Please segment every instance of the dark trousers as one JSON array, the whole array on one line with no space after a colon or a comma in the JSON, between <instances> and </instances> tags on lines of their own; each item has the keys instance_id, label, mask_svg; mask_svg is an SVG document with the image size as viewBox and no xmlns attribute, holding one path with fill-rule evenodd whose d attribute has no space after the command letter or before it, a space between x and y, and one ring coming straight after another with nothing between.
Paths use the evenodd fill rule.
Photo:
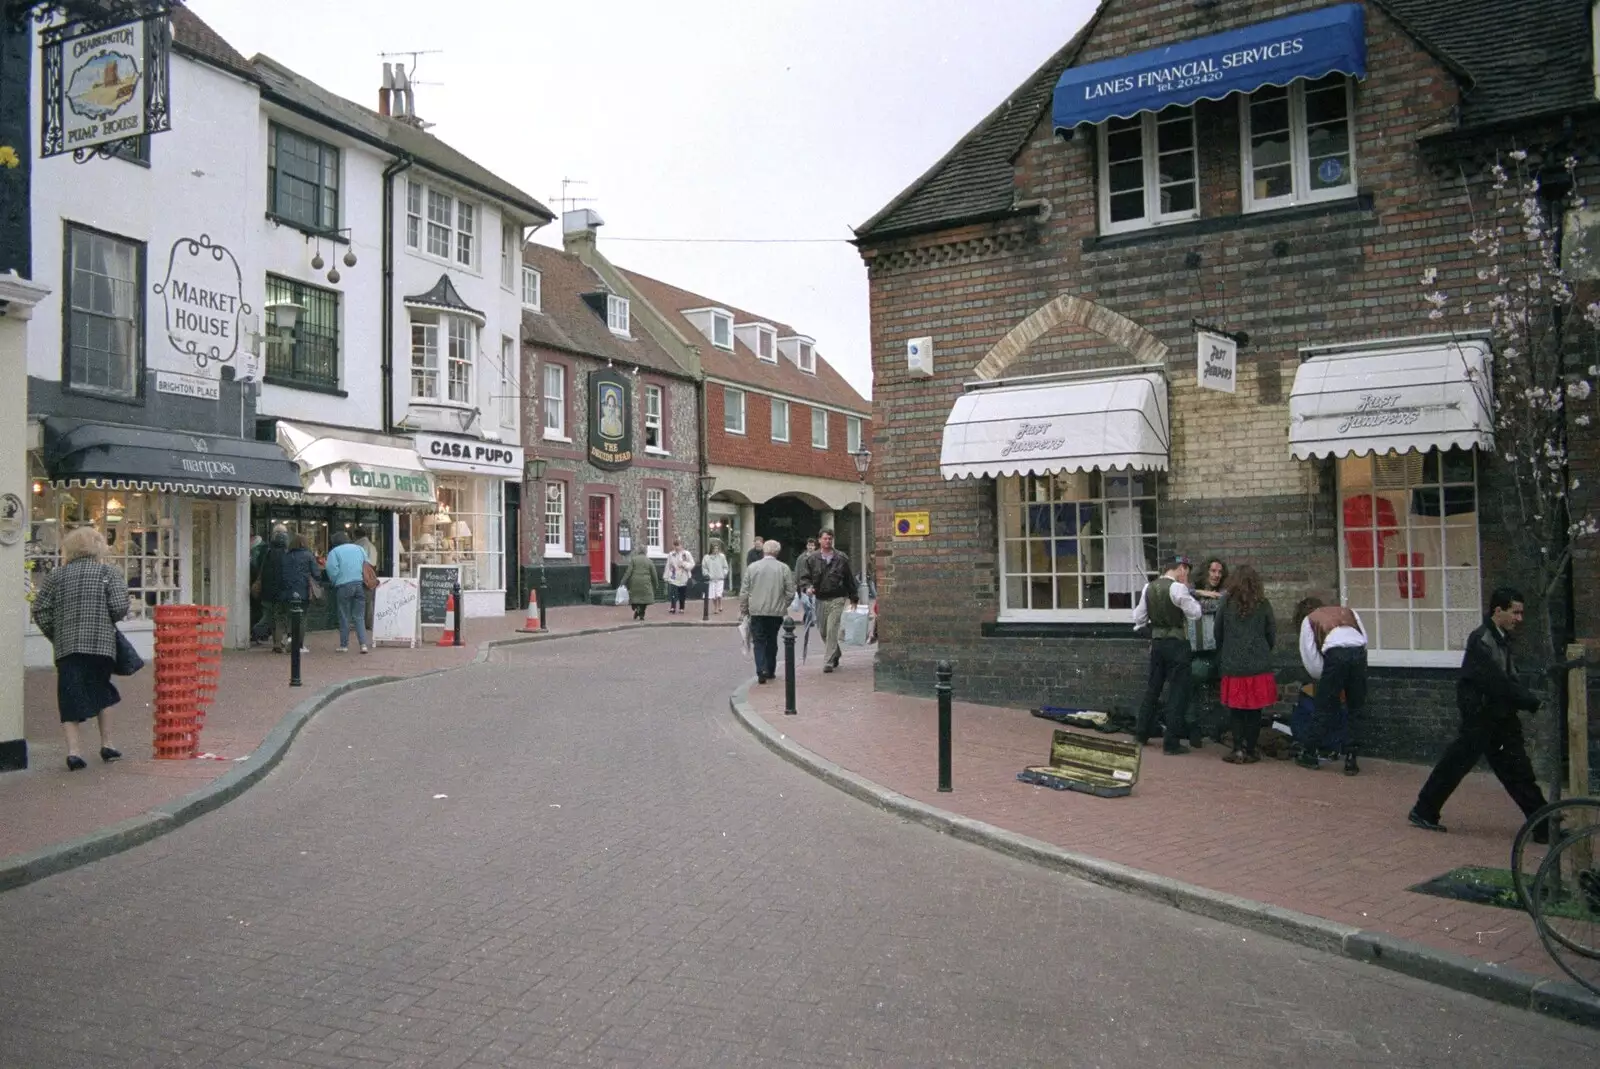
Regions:
<instances>
[{"instance_id":1,"label":"dark trousers","mask_svg":"<svg viewBox=\"0 0 1600 1069\"><path fill-rule=\"evenodd\" d=\"M685 608L687 587L679 586L669 583L667 587L669 598L669 611L677 611Z\"/></svg>"},{"instance_id":2,"label":"dark trousers","mask_svg":"<svg viewBox=\"0 0 1600 1069\"><path fill-rule=\"evenodd\" d=\"M1151 645L1149 678L1137 725L1136 736L1143 743L1152 733L1163 689L1167 691L1164 743L1168 748L1176 746L1181 738L1190 693L1192 649L1186 638L1156 638Z\"/></svg>"},{"instance_id":3,"label":"dark trousers","mask_svg":"<svg viewBox=\"0 0 1600 1069\"><path fill-rule=\"evenodd\" d=\"M1323 741L1338 718L1340 695L1344 693L1348 716L1346 730L1346 753L1358 753L1358 727L1364 723L1367 694L1367 652L1365 647L1335 647L1324 650L1323 676L1316 683L1314 709L1308 739L1304 740L1305 748L1314 755L1321 749Z\"/></svg>"},{"instance_id":4,"label":"dark trousers","mask_svg":"<svg viewBox=\"0 0 1600 1069\"><path fill-rule=\"evenodd\" d=\"M1258 742L1262 725L1262 710L1229 708L1233 738L1233 749L1254 755L1258 748Z\"/></svg>"},{"instance_id":5,"label":"dark trousers","mask_svg":"<svg viewBox=\"0 0 1600 1069\"><path fill-rule=\"evenodd\" d=\"M1513 800L1527 817L1547 802L1536 781L1534 771L1526 751L1520 722L1514 710L1483 708L1463 715L1458 735L1448 746L1419 793L1416 808L1421 815L1437 822L1444 805L1466 774L1473 768L1480 756L1486 758L1492 770Z\"/></svg>"},{"instance_id":6,"label":"dark trousers","mask_svg":"<svg viewBox=\"0 0 1600 1069\"><path fill-rule=\"evenodd\" d=\"M645 613L648 606L644 603L633 603L631 606L633 614L633 619L641 621L645 619Z\"/></svg>"},{"instance_id":7,"label":"dark trousers","mask_svg":"<svg viewBox=\"0 0 1600 1069\"><path fill-rule=\"evenodd\" d=\"M749 629L755 664L758 676L769 679L776 677L778 639L783 616L751 615L749 619Z\"/></svg>"}]
</instances>

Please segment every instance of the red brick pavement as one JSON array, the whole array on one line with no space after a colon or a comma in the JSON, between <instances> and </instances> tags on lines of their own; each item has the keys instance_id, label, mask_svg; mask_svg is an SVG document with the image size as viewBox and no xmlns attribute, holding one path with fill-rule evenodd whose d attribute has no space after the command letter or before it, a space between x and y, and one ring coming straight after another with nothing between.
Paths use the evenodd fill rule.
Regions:
<instances>
[{"instance_id":1,"label":"red brick pavement","mask_svg":"<svg viewBox=\"0 0 1600 1069\"><path fill-rule=\"evenodd\" d=\"M318 632L307 637L311 652L302 657L302 688L289 688L289 658L261 647L225 653L217 697L207 714L201 736L201 749L228 760L153 760L151 753L153 671L149 668L130 678L116 680L123 701L111 710L114 739L125 759L107 767L94 756L99 746L96 726L87 723L82 740L89 768L72 774L65 769L65 746L54 697L55 673L47 668L25 673L25 729L30 751L30 769L0 776L0 859L63 843L132 818L198 789L233 768L229 761L249 755L292 708L328 684L363 676L405 676L470 663L484 640L515 638L525 618L520 610L500 618L465 621L465 647L377 647L368 655L336 653L337 632ZM549 610L549 625L554 633L632 624L628 607L564 606ZM664 604L652 607L650 623L700 624L698 608L684 618L668 616ZM732 619L726 612L712 621L722 623Z\"/></svg>"},{"instance_id":2,"label":"red brick pavement","mask_svg":"<svg viewBox=\"0 0 1600 1069\"><path fill-rule=\"evenodd\" d=\"M1408 887L1466 864L1506 866L1520 813L1488 773L1471 774L1445 808L1446 836L1414 829L1404 819L1428 769L1394 762L1362 760L1362 775L1347 779L1336 766L1312 772L1269 758L1249 767L1225 764L1215 744L1188 756L1168 757L1156 745L1145 749L1139 783L1129 798L1109 799L1024 785L1014 778L1024 766L1047 763L1053 725L1022 710L957 703L953 710L953 793L937 793L937 712L931 678L926 700L873 692L871 651L847 650L840 672L824 676L818 658L798 670L797 717L782 716L783 682L749 689L754 710L800 745L857 774L913 799L1077 852L1213 889L1551 977L1562 975L1540 946L1530 918L1519 912L1461 903L1406 891Z\"/></svg>"}]
</instances>

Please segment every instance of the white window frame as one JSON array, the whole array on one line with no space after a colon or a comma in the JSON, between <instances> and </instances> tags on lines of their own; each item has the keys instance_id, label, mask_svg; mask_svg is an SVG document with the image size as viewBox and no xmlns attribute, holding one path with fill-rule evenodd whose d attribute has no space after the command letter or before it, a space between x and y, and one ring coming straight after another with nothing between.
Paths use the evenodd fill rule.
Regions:
<instances>
[{"instance_id":1,"label":"white window frame","mask_svg":"<svg viewBox=\"0 0 1600 1069\"><path fill-rule=\"evenodd\" d=\"M629 300L614 294L607 294L607 324L612 333L624 337L630 337L631 322Z\"/></svg>"},{"instance_id":2,"label":"white window frame","mask_svg":"<svg viewBox=\"0 0 1600 1069\"><path fill-rule=\"evenodd\" d=\"M425 188L422 183L412 180L407 181L406 214L406 244L409 249L421 251L423 247L423 238L425 219Z\"/></svg>"},{"instance_id":3,"label":"white window frame","mask_svg":"<svg viewBox=\"0 0 1600 1069\"><path fill-rule=\"evenodd\" d=\"M542 312L542 274L538 269L524 264L522 268L522 280L521 303L524 308L536 312ZM530 298L530 282L531 284L531 301Z\"/></svg>"},{"instance_id":4,"label":"white window frame","mask_svg":"<svg viewBox=\"0 0 1600 1069\"><path fill-rule=\"evenodd\" d=\"M711 333L711 341L715 347L728 351L734 351L733 320L731 316L720 312L712 312L711 317L712 328Z\"/></svg>"},{"instance_id":5,"label":"white window frame","mask_svg":"<svg viewBox=\"0 0 1600 1069\"><path fill-rule=\"evenodd\" d=\"M816 371L815 348L810 342L799 342L797 348L797 365L802 372L815 375Z\"/></svg>"},{"instance_id":6,"label":"white window frame","mask_svg":"<svg viewBox=\"0 0 1600 1069\"><path fill-rule=\"evenodd\" d=\"M645 451L652 454L667 455L668 449L665 434L664 408L665 404L665 390L660 385L645 383L642 391L644 399L643 416ZM653 427L656 432L657 444L653 446L649 444L650 431Z\"/></svg>"},{"instance_id":7,"label":"white window frame","mask_svg":"<svg viewBox=\"0 0 1600 1069\"><path fill-rule=\"evenodd\" d=\"M479 270L479 221L483 216L477 204L438 187L414 180L407 181L406 247L421 256L475 273Z\"/></svg>"},{"instance_id":8,"label":"white window frame","mask_svg":"<svg viewBox=\"0 0 1600 1069\"><path fill-rule=\"evenodd\" d=\"M544 364L541 380L541 434L544 439L570 443L565 423L567 392L567 369L565 365L548 362ZM556 426L551 426L551 415L555 416ZM552 384L556 384L559 388L552 390Z\"/></svg>"},{"instance_id":9,"label":"white window frame","mask_svg":"<svg viewBox=\"0 0 1600 1069\"><path fill-rule=\"evenodd\" d=\"M847 432L847 452L851 454L859 453L862 449L863 435L863 422L860 417L846 416Z\"/></svg>"},{"instance_id":10,"label":"white window frame","mask_svg":"<svg viewBox=\"0 0 1600 1069\"><path fill-rule=\"evenodd\" d=\"M772 408L771 431L771 440L775 442L788 443L790 439L790 403L785 399L773 398L771 402ZM779 423L778 414L781 410L782 414L782 434L779 433Z\"/></svg>"},{"instance_id":11,"label":"white window frame","mask_svg":"<svg viewBox=\"0 0 1600 1069\"><path fill-rule=\"evenodd\" d=\"M499 407L501 427L514 429L517 425L518 398L516 369L517 356L515 339L508 335L502 335L501 341Z\"/></svg>"},{"instance_id":12,"label":"white window frame","mask_svg":"<svg viewBox=\"0 0 1600 1069\"><path fill-rule=\"evenodd\" d=\"M440 359L439 340L441 324L437 321L412 318L411 323L412 352L411 371L412 376L411 395L416 400L438 401L440 397Z\"/></svg>"},{"instance_id":13,"label":"white window frame","mask_svg":"<svg viewBox=\"0 0 1600 1069\"><path fill-rule=\"evenodd\" d=\"M813 449L827 450L829 442L829 423L827 410L813 407L811 414L811 440ZM820 442L818 433L819 425L818 417L821 417L820 427L821 431Z\"/></svg>"},{"instance_id":14,"label":"white window frame","mask_svg":"<svg viewBox=\"0 0 1600 1069\"><path fill-rule=\"evenodd\" d=\"M1413 478L1397 469L1409 459L1394 454L1339 458L1335 462L1335 474L1341 602L1357 611L1368 634L1368 663L1381 667L1459 668L1465 636L1481 622L1486 592L1482 571L1482 509L1484 497L1478 485L1482 454L1473 449L1473 517L1473 564L1442 568L1442 541L1420 546L1414 531L1432 531L1431 525L1414 524L1411 508L1396 509L1392 527L1385 525L1375 505L1371 530L1394 532L1374 542L1374 555L1396 553L1393 566L1355 569L1349 562L1350 539L1347 534L1345 499L1362 496L1354 487L1347 493L1345 473L1348 462L1366 462L1374 472L1381 458L1404 482L1385 488L1408 499L1419 489L1440 487L1441 499L1448 488L1461 489L1469 484L1461 481L1442 482L1444 457L1441 452L1436 463L1442 480L1436 483ZM1412 566L1399 567L1398 553L1424 552L1423 581L1437 586L1439 603L1438 611L1444 613L1443 650L1402 650L1381 648L1383 622L1379 613L1400 611L1380 609L1385 591L1398 591L1402 574L1409 584L1417 572ZM1379 605L1364 605L1352 600L1352 572L1373 575ZM1454 604L1450 574L1471 575L1471 592L1460 592L1461 604ZM1407 606L1409 634L1415 642L1418 609ZM1457 635L1452 640L1449 617L1452 610L1462 617ZM1439 531L1465 528L1467 524L1451 524L1441 515ZM1409 460L1419 468L1426 466L1427 453ZM1373 488L1365 492L1381 497L1385 489L1377 487L1375 477Z\"/></svg>"},{"instance_id":15,"label":"white window frame","mask_svg":"<svg viewBox=\"0 0 1600 1069\"><path fill-rule=\"evenodd\" d=\"M543 505L544 509L543 554L544 558L569 558L570 554L567 544L567 507L567 483L553 479L545 484Z\"/></svg>"},{"instance_id":16,"label":"white window frame","mask_svg":"<svg viewBox=\"0 0 1600 1069\"><path fill-rule=\"evenodd\" d=\"M724 429L725 433L745 435L747 424L746 418L747 414L746 397L745 392L735 388L724 386ZM736 426L731 419L733 408L733 401L737 397L738 418Z\"/></svg>"},{"instance_id":17,"label":"white window frame","mask_svg":"<svg viewBox=\"0 0 1600 1069\"><path fill-rule=\"evenodd\" d=\"M456 202L457 217L456 242L453 259L456 264L469 268L475 268L477 263L477 251L478 213L476 204L458 198Z\"/></svg>"},{"instance_id":18,"label":"white window frame","mask_svg":"<svg viewBox=\"0 0 1600 1069\"><path fill-rule=\"evenodd\" d=\"M501 287L508 291L512 291L516 278L516 228L510 223L502 222L501 279Z\"/></svg>"},{"instance_id":19,"label":"white window frame","mask_svg":"<svg viewBox=\"0 0 1600 1069\"><path fill-rule=\"evenodd\" d=\"M778 360L775 331L759 328L756 333L757 337L756 351L759 360L770 364L776 364Z\"/></svg>"},{"instance_id":20,"label":"white window frame","mask_svg":"<svg viewBox=\"0 0 1600 1069\"><path fill-rule=\"evenodd\" d=\"M1145 555L1143 577L1130 572L1119 580L1119 585L1136 588L1131 591L1119 590L1119 594L1130 593L1130 606L1114 608L1038 609L1013 607L1010 603L1010 579L1032 576L1031 567L1013 571L1008 542L1022 545L1020 552L1027 553L1026 544L1033 540L1028 535L1027 508L1041 503L1025 501L1026 480L1051 476L1005 476L995 480L1000 599L998 619L1002 621L1033 622L1108 622L1131 624L1133 608L1146 582L1160 574L1153 569L1160 559ZM1064 473L1056 478L1084 478L1089 486L1099 477L1101 489L1100 497L1055 498L1053 490L1050 508L1063 504L1099 505L1102 517L1106 515L1108 502L1123 503L1134 510L1134 517L1142 517L1141 503L1149 501L1156 513L1156 529L1151 531L1137 530L1127 537L1137 542L1141 555L1146 553L1145 542L1157 539L1160 530L1159 478L1156 472L1120 469L1112 472ZM1009 485L1020 485L1019 502L1022 538L1008 539L1010 531L1006 491ZM1107 479L1128 480L1128 494L1108 496L1104 486ZM1083 575L1105 576L1107 606L1110 601L1110 577L1104 572L1080 572L1072 573L1080 579L1079 597L1081 602ZM1135 495L1132 491L1133 480L1146 480L1146 492ZM1054 578L1055 566L1053 559L1050 574Z\"/></svg>"},{"instance_id":21,"label":"white window frame","mask_svg":"<svg viewBox=\"0 0 1600 1069\"><path fill-rule=\"evenodd\" d=\"M646 487L645 492L645 539L647 556L660 558L666 555L664 546L666 525L665 520L665 491L656 487Z\"/></svg>"},{"instance_id":22,"label":"white window frame","mask_svg":"<svg viewBox=\"0 0 1600 1069\"><path fill-rule=\"evenodd\" d=\"M1194 208L1182 211L1162 212L1160 208L1161 198L1160 161L1158 134L1161 123L1176 123L1176 118L1161 119L1162 112L1144 112L1139 115L1143 172L1144 213L1140 217L1113 222L1111 216L1110 164L1108 144L1110 120L1098 124L1098 197L1101 233L1107 234L1127 232L1196 219L1200 214L1200 197L1197 132L1194 122L1193 108L1189 107L1190 146L1187 151L1193 164ZM1167 183L1172 186L1185 183Z\"/></svg>"},{"instance_id":23,"label":"white window frame","mask_svg":"<svg viewBox=\"0 0 1600 1069\"><path fill-rule=\"evenodd\" d=\"M477 323L465 317L440 315L440 325L446 345L444 353L445 365L446 400L450 403L467 406L472 405L476 394L475 379L479 341L479 328Z\"/></svg>"},{"instance_id":24,"label":"white window frame","mask_svg":"<svg viewBox=\"0 0 1600 1069\"><path fill-rule=\"evenodd\" d=\"M61 372L64 387L72 391L125 400L139 398L145 367L145 317L146 253L145 244L71 223L66 227L66 264L68 277L64 281L65 326L63 331ZM75 345L74 322L79 321L102 328L93 332L105 346ZM104 382L95 382L89 365L98 363ZM113 298L110 308L96 302L109 292ZM80 264L76 257L80 248L90 254L86 262ZM119 371L126 388L110 384ZM130 277L124 278L112 269L125 266ZM88 283L81 287L74 284L76 279ZM93 255L98 246L101 256Z\"/></svg>"},{"instance_id":25,"label":"white window frame","mask_svg":"<svg viewBox=\"0 0 1600 1069\"><path fill-rule=\"evenodd\" d=\"M1342 75L1345 87L1349 161L1345 184L1320 190L1311 190L1307 127L1305 111L1305 81L1297 78L1287 89L1293 191L1287 196L1256 198L1252 155L1251 102L1255 94L1240 94L1240 145L1242 200L1245 212L1267 211L1291 206L1352 198L1358 195L1354 79Z\"/></svg>"}]
</instances>

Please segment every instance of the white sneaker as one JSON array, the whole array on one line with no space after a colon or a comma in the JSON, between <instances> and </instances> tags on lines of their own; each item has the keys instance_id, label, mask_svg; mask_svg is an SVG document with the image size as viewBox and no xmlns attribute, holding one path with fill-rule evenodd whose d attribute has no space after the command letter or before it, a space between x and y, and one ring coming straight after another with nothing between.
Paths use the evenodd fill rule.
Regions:
<instances>
[{"instance_id":1,"label":"white sneaker","mask_svg":"<svg viewBox=\"0 0 1600 1069\"><path fill-rule=\"evenodd\" d=\"M360 654L364 655L369 653L369 647L363 644L360 648Z\"/></svg>"},{"instance_id":2,"label":"white sneaker","mask_svg":"<svg viewBox=\"0 0 1600 1069\"><path fill-rule=\"evenodd\" d=\"M302 647L300 651L303 654L309 653L312 651L307 647Z\"/></svg>"},{"instance_id":3,"label":"white sneaker","mask_svg":"<svg viewBox=\"0 0 1600 1069\"><path fill-rule=\"evenodd\" d=\"M344 646L337 647L336 652L343 653L349 653L348 647Z\"/></svg>"}]
</instances>

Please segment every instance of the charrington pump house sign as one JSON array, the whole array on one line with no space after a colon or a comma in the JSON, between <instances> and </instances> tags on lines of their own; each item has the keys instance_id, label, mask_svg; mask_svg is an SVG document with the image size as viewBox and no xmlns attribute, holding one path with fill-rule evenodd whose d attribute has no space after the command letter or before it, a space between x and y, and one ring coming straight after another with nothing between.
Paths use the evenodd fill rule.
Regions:
<instances>
[{"instance_id":1,"label":"charrington pump house sign","mask_svg":"<svg viewBox=\"0 0 1600 1069\"><path fill-rule=\"evenodd\" d=\"M42 112L40 156L47 158L71 152L80 161L117 143L170 129L169 85L170 29L167 4L155 2L108 4L109 16L97 23L79 19L42 30L41 98Z\"/></svg>"}]
</instances>

